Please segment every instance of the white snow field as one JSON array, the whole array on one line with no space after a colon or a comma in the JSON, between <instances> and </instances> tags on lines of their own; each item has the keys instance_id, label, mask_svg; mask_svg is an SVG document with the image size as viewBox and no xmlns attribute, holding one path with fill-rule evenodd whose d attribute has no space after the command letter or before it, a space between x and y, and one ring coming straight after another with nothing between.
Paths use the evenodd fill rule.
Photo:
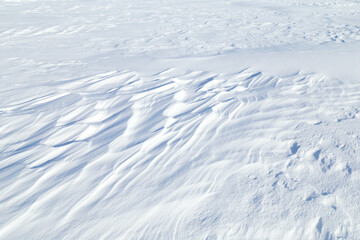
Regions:
<instances>
[{"instance_id":1,"label":"white snow field","mask_svg":"<svg viewBox=\"0 0 360 240\"><path fill-rule=\"evenodd\" d=\"M360 1L355 0L59 0L0 0L0 239L301 239L360 239Z\"/></svg>"}]
</instances>

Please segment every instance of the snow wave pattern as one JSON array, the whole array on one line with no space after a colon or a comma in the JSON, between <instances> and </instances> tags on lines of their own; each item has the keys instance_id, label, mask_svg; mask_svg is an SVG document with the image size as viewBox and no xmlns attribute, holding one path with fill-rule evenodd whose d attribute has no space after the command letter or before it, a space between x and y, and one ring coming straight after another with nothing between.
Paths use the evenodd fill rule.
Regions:
<instances>
[{"instance_id":1,"label":"snow wave pattern","mask_svg":"<svg viewBox=\"0 0 360 240\"><path fill-rule=\"evenodd\" d=\"M287 77L276 77L245 69L235 74L218 74L209 72L169 69L150 76L142 76L132 71L104 73L89 77L39 85L16 87L0 92L2 98L8 100L0 104L0 239L39 238L93 239L122 237L126 239L144 238L153 239L218 237L223 238L285 238L330 239L334 237L353 237L359 234L359 193L360 105L360 85L331 80L322 75L297 73Z\"/></svg>"}]
</instances>

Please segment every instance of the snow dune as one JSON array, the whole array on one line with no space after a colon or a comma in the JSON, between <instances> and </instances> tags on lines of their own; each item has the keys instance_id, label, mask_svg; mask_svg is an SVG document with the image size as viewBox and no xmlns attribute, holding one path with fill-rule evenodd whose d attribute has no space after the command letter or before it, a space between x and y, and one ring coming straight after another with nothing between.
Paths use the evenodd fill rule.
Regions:
<instances>
[{"instance_id":1,"label":"snow dune","mask_svg":"<svg viewBox=\"0 0 360 240\"><path fill-rule=\"evenodd\" d=\"M59 238L109 238L121 236L125 238L180 238L184 237L257 238L267 237L280 238L356 237L359 207L359 178L356 173L360 166L358 152L360 145L360 110L354 107L360 100L360 84L351 85L338 81L330 81L321 74L295 74L285 77L276 77L245 69L235 74L222 74L199 71L180 71L176 69L168 69L145 77L133 71L111 72L38 86L31 84L12 89L11 95L16 97L1 106L1 204L2 220L1 238L21 238L25 236Z\"/></svg>"},{"instance_id":2,"label":"snow dune","mask_svg":"<svg viewBox=\"0 0 360 240\"><path fill-rule=\"evenodd\" d=\"M360 2L352 0L186 1L162 0L82 1L0 0L0 239L358 239L360 235L360 151L360 25Z\"/></svg>"}]
</instances>

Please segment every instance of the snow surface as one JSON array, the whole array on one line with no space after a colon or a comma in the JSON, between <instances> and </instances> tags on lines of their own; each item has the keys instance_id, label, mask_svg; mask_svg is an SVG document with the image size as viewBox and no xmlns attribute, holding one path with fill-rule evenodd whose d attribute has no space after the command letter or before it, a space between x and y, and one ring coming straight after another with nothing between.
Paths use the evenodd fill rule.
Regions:
<instances>
[{"instance_id":1,"label":"snow surface","mask_svg":"<svg viewBox=\"0 0 360 240\"><path fill-rule=\"evenodd\" d=\"M213 0L121 0L61 0L0 0L0 239L360 239L360 2L355 0L255 0L251 1Z\"/></svg>"}]
</instances>

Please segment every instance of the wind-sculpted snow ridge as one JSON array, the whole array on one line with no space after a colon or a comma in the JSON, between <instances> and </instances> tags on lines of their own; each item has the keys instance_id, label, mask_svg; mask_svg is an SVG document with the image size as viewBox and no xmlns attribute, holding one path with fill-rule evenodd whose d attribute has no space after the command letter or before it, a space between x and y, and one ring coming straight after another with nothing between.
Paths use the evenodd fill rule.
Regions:
<instances>
[{"instance_id":1,"label":"wind-sculpted snow ridge","mask_svg":"<svg viewBox=\"0 0 360 240\"><path fill-rule=\"evenodd\" d=\"M234 74L168 69L154 75L144 76L132 71L110 72L82 78L38 85L32 83L4 90L0 93L5 102L0 102L0 239L155 239L340 239L345 238L356 239L360 229L359 151L360 147L360 84L331 80L320 74L304 74L300 72L286 77L277 77L245 69Z\"/></svg>"}]
</instances>

